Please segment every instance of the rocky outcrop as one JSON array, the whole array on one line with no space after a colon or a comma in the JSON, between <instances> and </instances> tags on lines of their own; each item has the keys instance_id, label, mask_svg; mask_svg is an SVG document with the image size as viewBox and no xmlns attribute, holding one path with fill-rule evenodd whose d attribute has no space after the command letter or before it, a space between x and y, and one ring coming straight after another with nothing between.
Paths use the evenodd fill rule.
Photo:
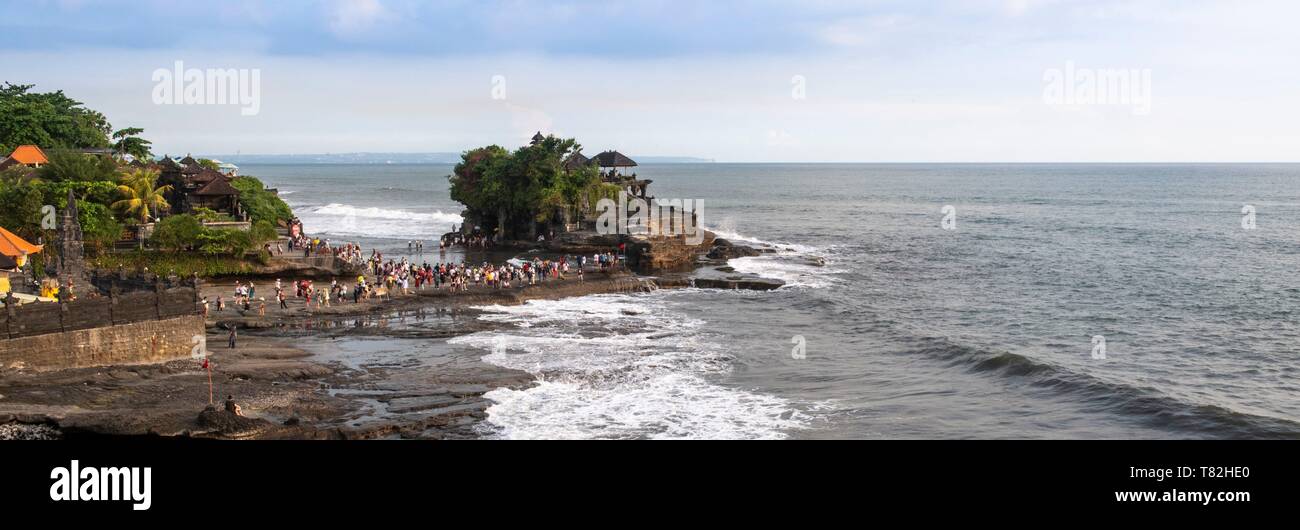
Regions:
<instances>
[{"instance_id":1,"label":"rocky outcrop","mask_svg":"<svg viewBox=\"0 0 1300 530\"><path fill-rule=\"evenodd\" d=\"M701 288L730 289L734 290L739 289L765 291L778 289L786 284L783 281L756 277L750 278L729 278L695 278L692 282L694 287Z\"/></svg>"},{"instance_id":2,"label":"rocky outcrop","mask_svg":"<svg viewBox=\"0 0 1300 530\"><path fill-rule=\"evenodd\" d=\"M219 410L213 406L207 406L199 415L197 420L198 426L212 430L211 434L217 434L223 437L234 438L254 437L265 433L276 426L265 420L237 415L225 410Z\"/></svg>"},{"instance_id":3,"label":"rocky outcrop","mask_svg":"<svg viewBox=\"0 0 1300 530\"><path fill-rule=\"evenodd\" d=\"M715 240L707 255L708 259L719 260L727 260L742 257L758 256L760 251L744 245L737 245L726 239L719 238Z\"/></svg>"},{"instance_id":4,"label":"rocky outcrop","mask_svg":"<svg viewBox=\"0 0 1300 530\"><path fill-rule=\"evenodd\" d=\"M715 241L713 233L706 231L698 244L691 244L685 236L665 237L656 237L640 239L632 239L627 246L628 265L635 270L644 272L675 271L687 270L697 266L699 258L707 253Z\"/></svg>"}]
</instances>

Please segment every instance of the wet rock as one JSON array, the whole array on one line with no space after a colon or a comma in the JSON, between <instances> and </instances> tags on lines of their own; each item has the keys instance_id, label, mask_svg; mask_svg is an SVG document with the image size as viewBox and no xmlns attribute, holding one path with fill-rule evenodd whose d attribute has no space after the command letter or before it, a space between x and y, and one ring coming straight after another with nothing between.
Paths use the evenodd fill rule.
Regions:
<instances>
[{"instance_id":1,"label":"wet rock","mask_svg":"<svg viewBox=\"0 0 1300 530\"><path fill-rule=\"evenodd\" d=\"M706 256L711 259L731 259L741 257L757 256L761 253L757 250L747 246L737 245L725 239L715 239L713 246Z\"/></svg>"},{"instance_id":2,"label":"wet rock","mask_svg":"<svg viewBox=\"0 0 1300 530\"><path fill-rule=\"evenodd\" d=\"M388 412L396 414L401 414L425 411L453 404L460 400L455 397L447 395L434 395L432 396L406 397L390 400L388 408Z\"/></svg>"},{"instance_id":3,"label":"wet rock","mask_svg":"<svg viewBox=\"0 0 1300 530\"><path fill-rule=\"evenodd\" d=\"M783 281L770 279L760 278L732 279L734 278L696 278L693 282L696 288L737 289L741 289L765 291L777 289L785 285Z\"/></svg>"},{"instance_id":4,"label":"wet rock","mask_svg":"<svg viewBox=\"0 0 1300 530\"><path fill-rule=\"evenodd\" d=\"M0 426L0 440L53 440L61 438L62 434L56 429L48 425L40 424L7 423Z\"/></svg>"},{"instance_id":5,"label":"wet rock","mask_svg":"<svg viewBox=\"0 0 1300 530\"><path fill-rule=\"evenodd\" d=\"M213 406L207 406L198 417L198 424L224 436L233 437L241 437L254 436L265 432L273 427L272 423L262 419L245 417L223 410L219 410Z\"/></svg>"}]
</instances>

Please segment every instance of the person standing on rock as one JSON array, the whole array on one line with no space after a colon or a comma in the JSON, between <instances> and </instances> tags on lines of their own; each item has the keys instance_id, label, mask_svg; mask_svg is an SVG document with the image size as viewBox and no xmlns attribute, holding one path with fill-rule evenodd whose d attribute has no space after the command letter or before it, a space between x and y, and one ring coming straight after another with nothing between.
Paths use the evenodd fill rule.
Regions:
<instances>
[{"instance_id":1,"label":"person standing on rock","mask_svg":"<svg viewBox=\"0 0 1300 530\"><path fill-rule=\"evenodd\" d=\"M228 412L238 416L243 416L242 409L238 404L234 402L233 395L229 395L224 405L224 409Z\"/></svg>"},{"instance_id":2,"label":"person standing on rock","mask_svg":"<svg viewBox=\"0 0 1300 530\"><path fill-rule=\"evenodd\" d=\"M237 333L235 325L228 325L229 330L228 341L230 349L235 349L237 340Z\"/></svg>"}]
</instances>

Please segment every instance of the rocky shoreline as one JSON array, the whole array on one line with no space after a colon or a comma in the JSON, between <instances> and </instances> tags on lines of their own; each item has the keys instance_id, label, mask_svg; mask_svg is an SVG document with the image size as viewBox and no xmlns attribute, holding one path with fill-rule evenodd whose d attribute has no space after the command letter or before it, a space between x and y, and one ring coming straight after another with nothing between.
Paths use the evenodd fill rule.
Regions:
<instances>
[{"instance_id":1,"label":"rocky shoreline","mask_svg":"<svg viewBox=\"0 0 1300 530\"><path fill-rule=\"evenodd\" d=\"M491 402L482 396L496 388L524 389L535 383L532 375L482 363L480 353L439 351L398 367L381 361L348 363L329 359L340 339L442 339L488 329L474 306L520 304L533 299L555 299L605 293L639 292L674 287L769 289L780 287L781 282L712 272L695 277L685 274L644 277L621 272L588 274L583 282L573 277L510 290L479 287L457 293L432 288L377 301L345 302L322 308L308 308L301 299L290 299L289 309L280 309L270 296L263 317L256 307L209 312L206 341L212 368L214 409L208 411L209 376L198 361L187 359L152 365L98 367L45 373L0 369L0 439L40 439L94 436L164 436L231 439L272 439L473 438L482 436L481 423ZM724 265L730 257L757 255L762 251L713 240L708 256L699 255L697 265ZM231 290L225 281L206 284L203 294L210 300ZM233 395L246 415L242 417L221 410L226 395ZM227 348L228 328L238 329L238 348ZM258 297L272 293L268 283L260 281Z\"/></svg>"}]
</instances>

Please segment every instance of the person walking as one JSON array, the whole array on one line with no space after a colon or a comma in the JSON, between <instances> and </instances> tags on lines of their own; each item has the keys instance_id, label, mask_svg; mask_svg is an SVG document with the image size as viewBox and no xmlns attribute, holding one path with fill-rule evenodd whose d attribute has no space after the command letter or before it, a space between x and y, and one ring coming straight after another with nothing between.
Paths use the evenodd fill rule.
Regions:
<instances>
[{"instance_id":1,"label":"person walking","mask_svg":"<svg viewBox=\"0 0 1300 530\"><path fill-rule=\"evenodd\" d=\"M237 341L237 333L235 325L228 325L229 330L228 339L228 344L230 349L235 349Z\"/></svg>"}]
</instances>

